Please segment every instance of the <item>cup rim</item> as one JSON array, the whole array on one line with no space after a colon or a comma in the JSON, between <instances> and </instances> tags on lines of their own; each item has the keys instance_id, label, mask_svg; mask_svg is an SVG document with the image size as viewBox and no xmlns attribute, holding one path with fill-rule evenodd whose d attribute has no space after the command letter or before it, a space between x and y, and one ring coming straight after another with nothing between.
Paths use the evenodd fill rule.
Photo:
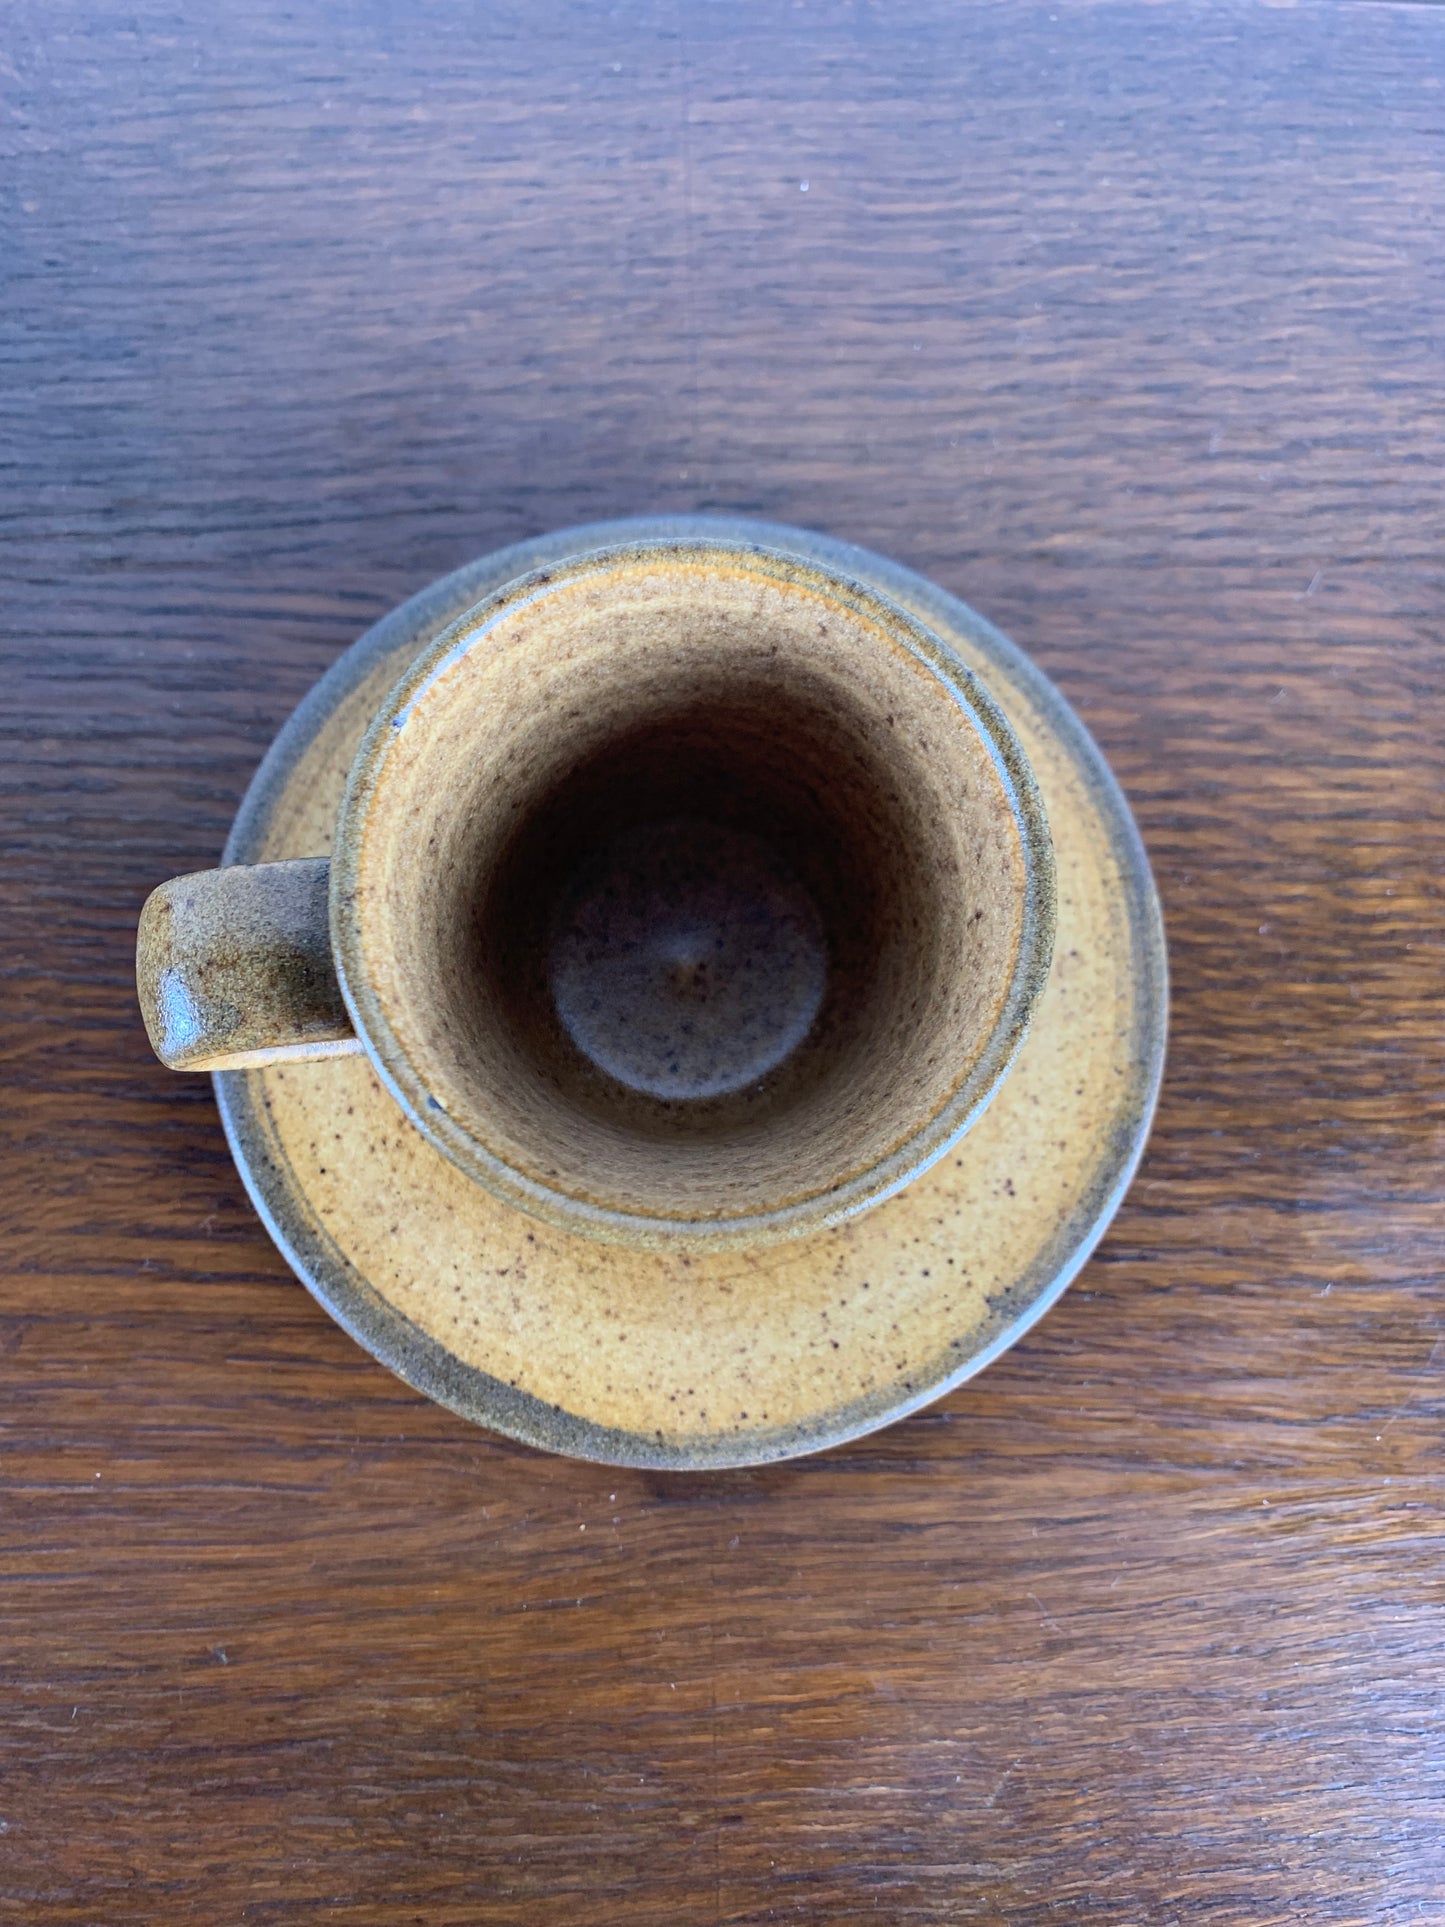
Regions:
<instances>
[{"instance_id":1,"label":"cup rim","mask_svg":"<svg viewBox=\"0 0 1445 1927\"><path fill-rule=\"evenodd\" d=\"M330 924L338 980L357 1035L377 1074L410 1123L458 1168L509 1204L560 1229L645 1249L747 1247L802 1236L840 1224L892 1196L946 1154L984 1113L1021 1048L1049 974L1053 946L1057 887L1052 842L1040 791L1015 730L977 676L944 641L893 600L843 573L762 544L681 535L611 543L516 577L461 613L415 657L378 706L353 762L337 821L330 872ZM743 561L785 581L819 590L877 622L930 670L974 725L995 766L1019 837L1024 869L1023 913L1009 984L991 1031L969 1070L935 1113L875 1163L826 1189L779 1207L729 1218L676 1218L629 1211L583 1199L518 1170L438 1103L394 1030L364 962L360 867L366 820L383 782L387 753L409 708L497 623L562 583L663 556L674 559Z\"/></svg>"}]
</instances>

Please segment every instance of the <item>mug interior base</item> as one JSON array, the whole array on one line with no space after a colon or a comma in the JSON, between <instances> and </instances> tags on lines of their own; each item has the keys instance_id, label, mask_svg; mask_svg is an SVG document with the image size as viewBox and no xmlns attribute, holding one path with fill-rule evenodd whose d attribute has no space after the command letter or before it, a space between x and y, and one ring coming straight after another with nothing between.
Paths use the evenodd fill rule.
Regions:
<instances>
[{"instance_id":1,"label":"mug interior base","mask_svg":"<svg viewBox=\"0 0 1445 1927\"><path fill-rule=\"evenodd\" d=\"M687 1105L752 1093L785 1065L811 1033L829 983L829 947L824 922L811 893L781 851L764 837L696 816L646 821L603 841L564 882L548 921L545 972L550 999L565 1038L597 1074L644 1098Z\"/></svg>"}]
</instances>

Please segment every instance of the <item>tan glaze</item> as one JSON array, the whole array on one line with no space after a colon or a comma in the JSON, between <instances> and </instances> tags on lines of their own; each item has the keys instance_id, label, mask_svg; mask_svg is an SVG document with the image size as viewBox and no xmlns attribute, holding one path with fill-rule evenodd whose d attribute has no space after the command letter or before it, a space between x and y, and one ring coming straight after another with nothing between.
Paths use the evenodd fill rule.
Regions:
<instances>
[{"instance_id":1,"label":"tan glaze","mask_svg":"<svg viewBox=\"0 0 1445 1927\"><path fill-rule=\"evenodd\" d=\"M781 527L689 517L567 531L487 559L432 587L366 635L301 706L258 774L226 851L231 862L328 853L355 750L387 688L446 624L509 579L632 535L720 534L814 557L904 603L985 679L1022 739L1049 811L1060 883L1053 971L1027 1040L1001 1093L965 1140L900 1194L844 1227L752 1254L632 1251L547 1227L471 1183L404 1122L366 1059L221 1075L216 1086L231 1143L259 1211L300 1276L352 1334L410 1382L471 1418L534 1445L607 1461L683 1468L757 1463L834 1444L907 1413L979 1369L1031 1324L1066 1285L1112 1216L1143 1146L1162 1067L1167 989L1157 900L1128 810L1092 742L1052 686L995 629L925 580L858 549Z\"/></svg>"},{"instance_id":2,"label":"tan glaze","mask_svg":"<svg viewBox=\"0 0 1445 1927\"><path fill-rule=\"evenodd\" d=\"M339 821L332 879L332 930L348 1003L370 1053L412 1119L467 1173L552 1223L630 1242L754 1243L832 1223L896 1189L978 1117L1019 1047L1048 968L1055 908L1051 846L1034 782L1012 732L960 661L893 605L796 559L696 544L622 549L529 577L440 636L380 709L358 758ZM607 1031L605 1063L584 1047ZM572 973L559 995L559 956Z\"/></svg>"},{"instance_id":3,"label":"tan glaze","mask_svg":"<svg viewBox=\"0 0 1445 1927\"><path fill-rule=\"evenodd\" d=\"M734 544L627 545L522 579L445 629L380 704L356 760L338 824L330 882L330 943L359 1038L409 1119L468 1175L553 1225L637 1244L754 1245L838 1222L897 1190L977 1120L1019 1048L1047 973L1054 925L1053 856L1038 791L1015 736L961 660L895 605L811 563ZM280 1059L348 1047L329 950L320 872L242 867L163 885L142 914L140 985L153 1040L177 1067L233 1068L267 1061L268 1024Z\"/></svg>"}]
</instances>

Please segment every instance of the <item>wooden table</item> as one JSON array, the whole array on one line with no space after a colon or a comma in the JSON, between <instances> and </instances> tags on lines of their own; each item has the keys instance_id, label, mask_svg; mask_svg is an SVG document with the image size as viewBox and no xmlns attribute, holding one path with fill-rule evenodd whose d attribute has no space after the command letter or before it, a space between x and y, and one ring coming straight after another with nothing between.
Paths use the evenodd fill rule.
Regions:
<instances>
[{"instance_id":1,"label":"wooden table","mask_svg":"<svg viewBox=\"0 0 1445 1927\"><path fill-rule=\"evenodd\" d=\"M1445 1920L1441 1386L1445 517L1443 513L1445 12L1426 6L772 4L284 4L196 10L95 0L17 0L3 53L4 1059L0 1690L0 1909L21 1923L475 1923L1397 1923ZM370 619L437 574L511 538L600 515L683 507L737 509L824 528L919 566L995 618L1054 675L1098 735L1136 806L1166 904L1176 985L1171 1065L1152 1148L1114 1231L1062 1304L1005 1360L927 1414L824 1458L724 1476L656 1477L549 1459L495 1440L414 1396L358 1350L291 1279L241 1192L206 1083L151 1061L132 998L135 912L157 879L213 862L255 761L300 695Z\"/></svg>"}]
</instances>

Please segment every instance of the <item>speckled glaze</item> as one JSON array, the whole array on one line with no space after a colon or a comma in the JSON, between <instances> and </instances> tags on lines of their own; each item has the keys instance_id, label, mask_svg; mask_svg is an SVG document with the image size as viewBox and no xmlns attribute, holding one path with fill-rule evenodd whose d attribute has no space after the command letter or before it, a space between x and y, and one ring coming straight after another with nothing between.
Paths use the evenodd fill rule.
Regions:
<instances>
[{"instance_id":1,"label":"speckled glaze","mask_svg":"<svg viewBox=\"0 0 1445 1927\"><path fill-rule=\"evenodd\" d=\"M360 1052L361 1045L353 1030L333 965L328 914L329 864L323 858L196 872L172 879L152 892L143 907L137 931L137 990L151 1045L162 1062L174 1070L221 1070Z\"/></svg>"},{"instance_id":2,"label":"speckled glaze","mask_svg":"<svg viewBox=\"0 0 1445 1927\"><path fill-rule=\"evenodd\" d=\"M468 1175L557 1228L649 1247L751 1246L833 1225L897 1191L980 1117L1021 1045L1048 971L1056 913L1052 848L1037 786L1013 731L964 663L897 605L810 563L753 546L665 540L621 545L528 573L445 628L380 704L353 766L336 828L330 894L332 940L347 1006L373 1062L411 1122ZM603 833L675 841L686 808L746 839L759 829L810 873L830 922L823 1007L770 1076L683 1101L604 1074L559 1022L542 921ZM761 921L760 933L750 1014L767 1027L790 995L796 949Z\"/></svg>"},{"instance_id":3,"label":"speckled glaze","mask_svg":"<svg viewBox=\"0 0 1445 1927\"><path fill-rule=\"evenodd\" d=\"M260 1212L299 1276L356 1338L413 1385L482 1424L543 1448L611 1462L673 1467L740 1466L819 1449L890 1422L971 1375L1017 1337L1064 1289L1112 1216L1143 1147L1162 1069L1167 995L1162 927L1147 865L1126 805L1092 742L1054 689L995 629L926 581L865 552L793 529L715 518L670 518L568 530L485 559L426 590L363 637L303 703L268 755L236 820L227 863L327 855L355 751L387 689L452 620L528 570L559 566L616 542L748 542L839 572L910 611L976 671L1021 738L1047 807L1058 868L1058 929L1049 981L1011 1075L969 1135L899 1193L849 1222L783 1243L743 1250L637 1250L545 1224L472 1182L406 1122L365 1057L218 1073L217 1093L236 1159Z\"/></svg>"}]
</instances>

